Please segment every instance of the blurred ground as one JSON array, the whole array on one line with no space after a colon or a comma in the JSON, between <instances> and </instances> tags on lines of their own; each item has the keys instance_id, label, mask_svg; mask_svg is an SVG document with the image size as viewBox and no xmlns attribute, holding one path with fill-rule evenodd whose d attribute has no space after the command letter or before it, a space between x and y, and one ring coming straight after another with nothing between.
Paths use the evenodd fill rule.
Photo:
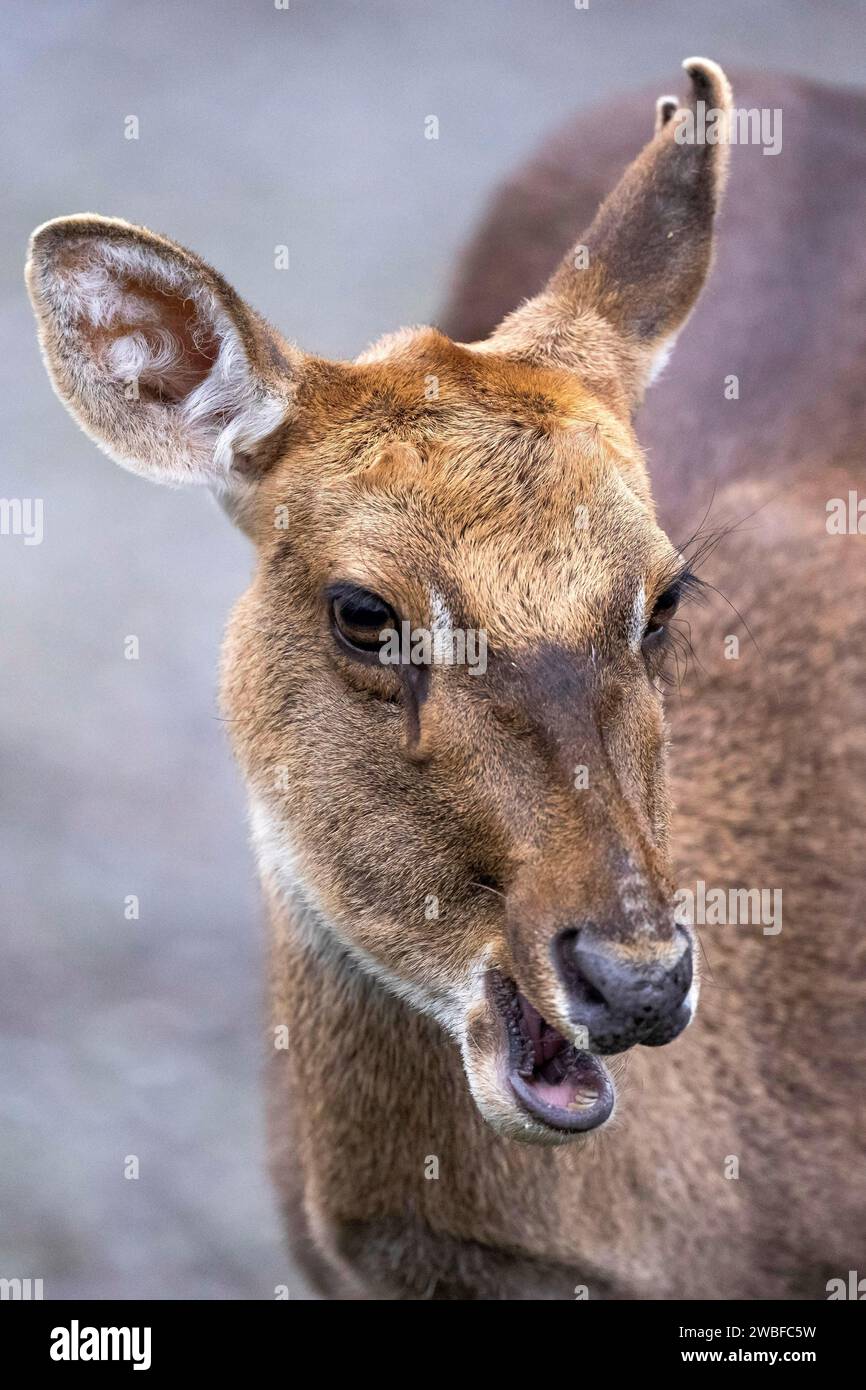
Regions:
<instances>
[{"instance_id":1,"label":"blurred ground","mask_svg":"<svg viewBox=\"0 0 866 1390\"><path fill-rule=\"evenodd\" d=\"M49 392L20 275L31 227L56 214L92 210L146 223L199 251L287 333L312 351L351 356L382 331L435 316L457 250L494 183L569 111L635 85L677 86L680 59L701 52L731 66L773 67L853 85L866 82L859 2L592 0L586 12L565 0L290 0L286 11L258 2L28 3L5 11L2 178L8 223L2 245L3 496L44 498L44 543L1 536L3 825L0 995L0 1276L44 1278L46 1297L270 1298L277 1283L305 1294L284 1253L265 1170L259 1070L263 1039L263 934L240 789L214 703L215 670L223 618L250 571L248 549L204 495L163 492L112 467L76 429ZM289 246L290 270L274 270L275 245ZM126 635L139 637L140 660L124 660ZM126 895L139 896L140 920L124 919ZM424 140L425 116L440 119L439 141ZM125 1156L139 1157L139 1181L123 1178ZM124 139L126 116L139 117L140 140Z\"/></svg>"}]
</instances>

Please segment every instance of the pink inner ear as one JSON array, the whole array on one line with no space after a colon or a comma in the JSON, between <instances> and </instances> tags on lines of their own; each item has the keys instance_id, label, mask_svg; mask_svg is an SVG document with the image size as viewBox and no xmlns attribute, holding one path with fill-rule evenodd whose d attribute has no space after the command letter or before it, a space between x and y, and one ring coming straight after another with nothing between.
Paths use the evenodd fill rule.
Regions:
<instances>
[{"instance_id":1,"label":"pink inner ear","mask_svg":"<svg viewBox=\"0 0 866 1390\"><path fill-rule=\"evenodd\" d=\"M209 374L218 356L220 343L212 328L201 321L194 300L172 295L130 279L113 282L111 290L116 299L116 308L109 322L93 324L89 332L85 329L93 354L113 376L123 379L134 378L142 392L165 401L181 401L197 388Z\"/></svg>"},{"instance_id":2,"label":"pink inner ear","mask_svg":"<svg viewBox=\"0 0 866 1390\"><path fill-rule=\"evenodd\" d=\"M165 402L181 402L210 375L221 346L212 318L206 316L211 307L206 289L191 284L182 267L141 250L102 243L79 243L64 247L56 258L56 272L85 351L100 371L124 383L135 381L141 395Z\"/></svg>"},{"instance_id":3,"label":"pink inner ear","mask_svg":"<svg viewBox=\"0 0 866 1390\"><path fill-rule=\"evenodd\" d=\"M58 388L73 414L118 462L137 471L173 481L199 481L228 487L236 459L251 453L287 418L289 365L280 358L288 382L285 392L276 388L259 370L260 340L251 329L253 319L218 276L189 253L142 230L106 220L68 219L42 228L33 244L30 287L44 331L43 344Z\"/></svg>"}]
</instances>

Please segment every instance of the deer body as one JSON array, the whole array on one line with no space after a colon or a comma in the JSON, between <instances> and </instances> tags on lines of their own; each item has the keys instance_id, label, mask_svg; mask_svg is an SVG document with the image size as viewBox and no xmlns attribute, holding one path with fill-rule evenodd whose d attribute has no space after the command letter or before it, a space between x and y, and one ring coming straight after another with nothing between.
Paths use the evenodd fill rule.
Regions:
<instances>
[{"instance_id":1,"label":"deer body","mask_svg":"<svg viewBox=\"0 0 866 1390\"><path fill-rule=\"evenodd\" d=\"M538 1194L551 1252L570 1230L575 1263L591 1286L595 1270L619 1297L821 1297L834 1270L862 1264L864 1107L855 1097L862 1076L864 952L859 908L866 834L863 654L866 565L855 535L827 538L827 504L863 479L862 446L866 424L866 251L854 228L866 219L866 99L795 79L749 74L734 82L738 106L783 109L786 147L777 161L748 146L733 152L713 276L669 368L649 394L636 425L651 457L654 492L669 535L688 536L705 514L742 524L713 555L711 579L748 620L759 647L724 604L691 612L692 642L703 666L670 701L675 851L680 883L783 885L786 922L776 942L756 928L707 927L702 934L715 983L704 980L699 1024L675 1048L629 1054L626 1098L614 1127L591 1140L591 1153L534 1154L560 1170L560 1184ZM574 121L499 191L465 258L442 326L460 341L480 338L554 269L571 226L583 226L641 140L645 100ZM724 633L740 633L740 660L723 659ZM739 400L726 398L723 381L733 372L740 382ZM725 1178L725 1155L739 1156L740 1179ZM514 1209L532 1180L513 1174Z\"/></svg>"},{"instance_id":2,"label":"deer body","mask_svg":"<svg viewBox=\"0 0 866 1390\"><path fill-rule=\"evenodd\" d=\"M61 219L36 233L29 277L47 361L59 393L101 445L136 471L209 483L259 549L257 577L230 619L222 694L251 798L251 823L271 927L271 1024L290 1039L269 1058L273 1167L295 1254L320 1293L343 1298L814 1298L862 1257L862 1116L856 1093L862 968L863 574L857 536L827 536L826 501L848 495L866 424L862 369L866 267L861 246L864 103L858 98L762 81L740 100L785 108L785 148L778 158L737 149L712 286L636 425L649 446L660 528L630 418L699 291L707 266L725 151L674 142L675 103L661 103L658 132L588 228L589 271L557 260L643 139L644 103L567 133L505 191L469 255L444 328L395 334L350 365L307 359L253 314L205 263L149 232L97 218ZM688 612L701 665L668 700L670 759L654 654L685 583L677 544L698 527L712 497L712 518L741 522L707 558L706 576L747 615L759 647L723 603ZM675 885L783 890L783 929L769 936L761 923L701 928L708 961L694 1027L693 934L671 916ZM382 666L374 640L386 612L430 626L483 626L491 649L488 671ZM692 61L693 96L725 110L731 98L719 69ZM143 388L137 413L123 403L119 385L131 371ZM810 194L806 250L795 202Z\"/></svg>"}]
</instances>

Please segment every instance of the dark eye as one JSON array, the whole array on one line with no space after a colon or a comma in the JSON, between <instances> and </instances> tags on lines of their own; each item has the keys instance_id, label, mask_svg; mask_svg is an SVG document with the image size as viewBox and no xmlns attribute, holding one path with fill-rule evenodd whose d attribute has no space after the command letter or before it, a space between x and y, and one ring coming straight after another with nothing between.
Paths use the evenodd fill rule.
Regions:
<instances>
[{"instance_id":1,"label":"dark eye","mask_svg":"<svg viewBox=\"0 0 866 1390\"><path fill-rule=\"evenodd\" d=\"M377 655L382 644L382 632L396 627L398 621L392 607L372 592L352 587L341 587L331 592L330 605L331 623L335 635L343 645L364 656Z\"/></svg>"},{"instance_id":2,"label":"dark eye","mask_svg":"<svg viewBox=\"0 0 866 1390\"><path fill-rule=\"evenodd\" d=\"M680 601L682 589L681 583L677 581L669 586L659 597L656 602L644 633L644 640L650 639L663 632L668 621L673 617L676 612Z\"/></svg>"}]
</instances>

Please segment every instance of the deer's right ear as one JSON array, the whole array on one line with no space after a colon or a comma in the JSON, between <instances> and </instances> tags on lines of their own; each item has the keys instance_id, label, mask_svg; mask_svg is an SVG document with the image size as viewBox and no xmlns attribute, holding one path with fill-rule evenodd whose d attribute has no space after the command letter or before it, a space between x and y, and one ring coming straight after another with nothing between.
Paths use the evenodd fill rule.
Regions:
<instances>
[{"instance_id":1,"label":"deer's right ear","mask_svg":"<svg viewBox=\"0 0 866 1390\"><path fill-rule=\"evenodd\" d=\"M79 423L106 453L131 470L167 483L205 482L226 495L241 475L249 479L268 439L290 418L304 356L281 340L209 266L183 248L151 232L119 220L85 215L48 221L33 234L26 274L45 362L56 391Z\"/></svg>"}]
</instances>

